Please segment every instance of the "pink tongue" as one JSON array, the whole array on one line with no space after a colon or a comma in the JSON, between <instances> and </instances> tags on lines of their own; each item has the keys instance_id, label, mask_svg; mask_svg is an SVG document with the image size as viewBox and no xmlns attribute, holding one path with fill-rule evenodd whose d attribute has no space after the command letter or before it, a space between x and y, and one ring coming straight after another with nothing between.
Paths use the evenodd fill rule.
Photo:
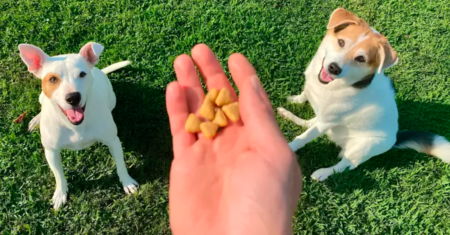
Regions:
<instances>
[{"instance_id":1,"label":"pink tongue","mask_svg":"<svg viewBox=\"0 0 450 235\"><path fill-rule=\"evenodd\" d=\"M66 112L67 116L72 123L76 123L81 121L83 119L84 113L84 112L81 107L77 107L75 108L66 110Z\"/></svg>"},{"instance_id":2,"label":"pink tongue","mask_svg":"<svg viewBox=\"0 0 450 235\"><path fill-rule=\"evenodd\" d=\"M326 82L330 82L332 81L332 77L328 74L324 68L323 68L321 72L321 77L322 81Z\"/></svg>"}]
</instances>

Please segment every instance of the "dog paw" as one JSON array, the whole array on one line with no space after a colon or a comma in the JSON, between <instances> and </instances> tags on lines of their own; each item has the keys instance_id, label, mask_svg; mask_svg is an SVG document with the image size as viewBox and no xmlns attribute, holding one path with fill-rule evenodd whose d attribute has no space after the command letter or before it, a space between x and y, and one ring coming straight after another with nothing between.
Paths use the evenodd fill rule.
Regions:
<instances>
[{"instance_id":1,"label":"dog paw","mask_svg":"<svg viewBox=\"0 0 450 235\"><path fill-rule=\"evenodd\" d=\"M137 192L139 187L139 185L136 180L135 180L129 176L125 177L121 180L124 190L127 194L132 194Z\"/></svg>"},{"instance_id":2,"label":"dog paw","mask_svg":"<svg viewBox=\"0 0 450 235\"><path fill-rule=\"evenodd\" d=\"M59 189L57 188L55 191L52 199L53 203L54 206L53 206L55 210L59 209L61 206L67 202L67 190Z\"/></svg>"},{"instance_id":3,"label":"dog paw","mask_svg":"<svg viewBox=\"0 0 450 235\"><path fill-rule=\"evenodd\" d=\"M304 140L300 139L294 139L293 141L289 143L289 146L293 152L295 152L300 149L304 147L305 145L305 144Z\"/></svg>"},{"instance_id":4,"label":"dog paw","mask_svg":"<svg viewBox=\"0 0 450 235\"><path fill-rule=\"evenodd\" d=\"M305 96L299 95L293 95L295 96L291 96L287 97L287 101L292 103L296 103L301 104L306 102L306 98L303 97Z\"/></svg>"},{"instance_id":5,"label":"dog paw","mask_svg":"<svg viewBox=\"0 0 450 235\"><path fill-rule=\"evenodd\" d=\"M285 118L289 118L288 117L291 112L290 112L287 110L281 107L278 107L277 110L278 114L283 117Z\"/></svg>"},{"instance_id":6,"label":"dog paw","mask_svg":"<svg viewBox=\"0 0 450 235\"><path fill-rule=\"evenodd\" d=\"M312 179L319 181L323 181L327 179L327 178L333 174L334 174L334 172L332 168L322 168L320 169L315 171L311 176Z\"/></svg>"}]
</instances>

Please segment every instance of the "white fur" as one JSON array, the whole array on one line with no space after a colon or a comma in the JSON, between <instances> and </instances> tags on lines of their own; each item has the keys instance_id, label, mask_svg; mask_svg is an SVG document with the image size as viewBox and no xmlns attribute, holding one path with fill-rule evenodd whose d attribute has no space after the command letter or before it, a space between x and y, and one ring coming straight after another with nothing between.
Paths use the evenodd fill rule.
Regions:
<instances>
[{"instance_id":1,"label":"white fur","mask_svg":"<svg viewBox=\"0 0 450 235\"><path fill-rule=\"evenodd\" d=\"M305 88L301 95L289 98L289 100L301 102L309 101L316 115L314 119L307 121L297 117L283 108L278 108L278 113L288 119L300 125L308 128L304 133L294 139L289 145L294 152L306 144L323 134L327 134L329 138L342 148L340 155L342 161L332 167L320 169L312 174L312 178L321 181L336 172L341 172L347 169L353 169L370 158L385 152L392 148L395 143L398 129L398 112L390 79L383 73L377 73L369 87L362 89L356 89L350 85L356 81L351 79L336 77L333 81L326 85L319 82L318 77L325 57L324 67L333 62L337 62L340 66L344 65L338 61L345 55L333 55L327 45L328 41L326 37L305 72L306 80ZM354 71L346 71L347 76Z\"/></svg>"},{"instance_id":2,"label":"white fur","mask_svg":"<svg viewBox=\"0 0 450 235\"><path fill-rule=\"evenodd\" d=\"M94 64L87 61L80 50L80 54L61 55L52 57L47 56L43 51L33 46L21 44L19 47L22 59L36 76L42 79L49 72L57 73L61 78L61 82L51 98L42 93L39 98L43 110L29 123L29 130L33 129L40 123L41 140L44 147L47 160L56 180L56 188L53 198L54 209L57 209L67 201L67 182L63 170L60 153L61 149L78 150L84 149L99 141L108 146L111 154L116 164L118 175L126 193L135 193L139 185L128 173L125 165L121 143L117 135L117 128L111 113L116 103L116 98L109 79L105 74L116 70L129 64L129 61L120 62L105 68L103 72L94 66L104 48L99 44L94 43L86 46L81 49L92 50L89 58ZM72 124L58 106L65 109L72 107L63 99L68 92L78 92L82 95L81 105L85 105L84 120L81 124L77 125ZM77 77L83 70L87 75L83 78ZM33 58L43 58L43 61L34 61ZM32 57L36 52L39 57Z\"/></svg>"},{"instance_id":3,"label":"white fur","mask_svg":"<svg viewBox=\"0 0 450 235\"><path fill-rule=\"evenodd\" d=\"M287 100L298 103L303 103L308 100L317 116L310 120L303 120L283 108L278 108L278 113L287 119L291 120L298 125L308 128L304 133L296 137L289 145L294 152L308 143L323 134L327 134L329 138L342 148L339 155L342 159L339 163L331 167L319 169L313 173L311 177L316 180L323 181L332 174L341 172L347 169L352 169L371 158L389 150L395 145L398 128L398 112L395 100L395 94L391 84L391 80L383 72L385 68L378 71L370 85L362 89L358 89L351 86L357 79L359 74L366 74L360 68L350 67L346 68L346 64L340 60L345 57L345 51L333 51L330 40L328 35L323 41L314 57L305 72L306 82L304 90L299 96L290 96ZM450 163L450 143L444 138L440 136L435 136L430 154ZM343 67L342 74L334 76L334 80L327 84L319 83L318 76L322 68L322 61L325 69L328 64L334 62ZM415 149L424 153L424 148L415 143L405 143L401 146Z\"/></svg>"},{"instance_id":4,"label":"white fur","mask_svg":"<svg viewBox=\"0 0 450 235\"><path fill-rule=\"evenodd\" d=\"M441 136L437 136L433 141L433 147L430 152L431 155L436 156L444 161L444 162L449 163L450 163L450 145L448 141L443 137Z\"/></svg>"}]
</instances>

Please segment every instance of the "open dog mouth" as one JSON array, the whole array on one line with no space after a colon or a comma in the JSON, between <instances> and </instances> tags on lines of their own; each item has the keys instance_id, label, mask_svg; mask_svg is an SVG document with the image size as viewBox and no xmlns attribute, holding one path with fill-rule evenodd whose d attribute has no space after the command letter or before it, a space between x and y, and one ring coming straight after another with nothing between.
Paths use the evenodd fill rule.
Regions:
<instances>
[{"instance_id":1,"label":"open dog mouth","mask_svg":"<svg viewBox=\"0 0 450 235\"><path fill-rule=\"evenodd\" d=\"M82 123L84 119L84 113L86 105L85 104L82 108L81 106L73 107L70 109L64 109L60 106L58 105L61 110L66 116L70 122L74 125L78 125Z\"/></svg>"},{"instance_id":2,"label":"open dog mouth","mask_svg":"<svg viewBox=\"0 0 450 235\"><path fill-rule=\"evenodd\" d=\"M323 84L327 84L334 80L334 78L328 73L324 67L323 63L324 65L325 56L322 63L322 67L318 75L318 77L319 81Z\"/></svg>"}]
</instances>

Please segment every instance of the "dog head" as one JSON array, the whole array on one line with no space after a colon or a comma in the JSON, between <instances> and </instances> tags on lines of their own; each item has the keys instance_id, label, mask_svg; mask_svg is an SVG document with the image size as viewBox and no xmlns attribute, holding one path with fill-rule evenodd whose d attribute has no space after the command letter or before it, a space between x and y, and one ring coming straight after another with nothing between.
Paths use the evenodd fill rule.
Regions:
<instances>
[{"instance_id":1,"label":"dog head","mask_svg":"<svg viewBox=\"0 0 450 235\"><path fill-rule=\"evenodd\" d=\"M343 79L345 84L349 84L357 87L358 84L364 86L364 84L369 85L376 73L383 73L384 70L395 65L398 60L396 51L390 45L386 37L370 27L367 22L359 18L352 13L342 8L338 8L332 13L327 28L327 33L324 39L325 56L322 62L322 68L318 75L319 81L325 85L336 79Z\"/></svg>"},{"instance_id":2,"label":"dog head","mask_svg":"<svg viewBox=\"0 0 450 235\"><path fill-rule=\"evenodd\" d=\"M19 49L21 58L28 68L28 71L32 73L42 81L42 90L45 96L57 105L61 111L73 125L78 125L82 123L84 119L84 112L87 104L88 94L93 84L93 77L91 71L98 61L100 55L104 47L96 43L90 42L81 48L80 53L53 57L48 56L43 50L35 46L27 44L20 44Z\"/></svg>"}]
</instances>

